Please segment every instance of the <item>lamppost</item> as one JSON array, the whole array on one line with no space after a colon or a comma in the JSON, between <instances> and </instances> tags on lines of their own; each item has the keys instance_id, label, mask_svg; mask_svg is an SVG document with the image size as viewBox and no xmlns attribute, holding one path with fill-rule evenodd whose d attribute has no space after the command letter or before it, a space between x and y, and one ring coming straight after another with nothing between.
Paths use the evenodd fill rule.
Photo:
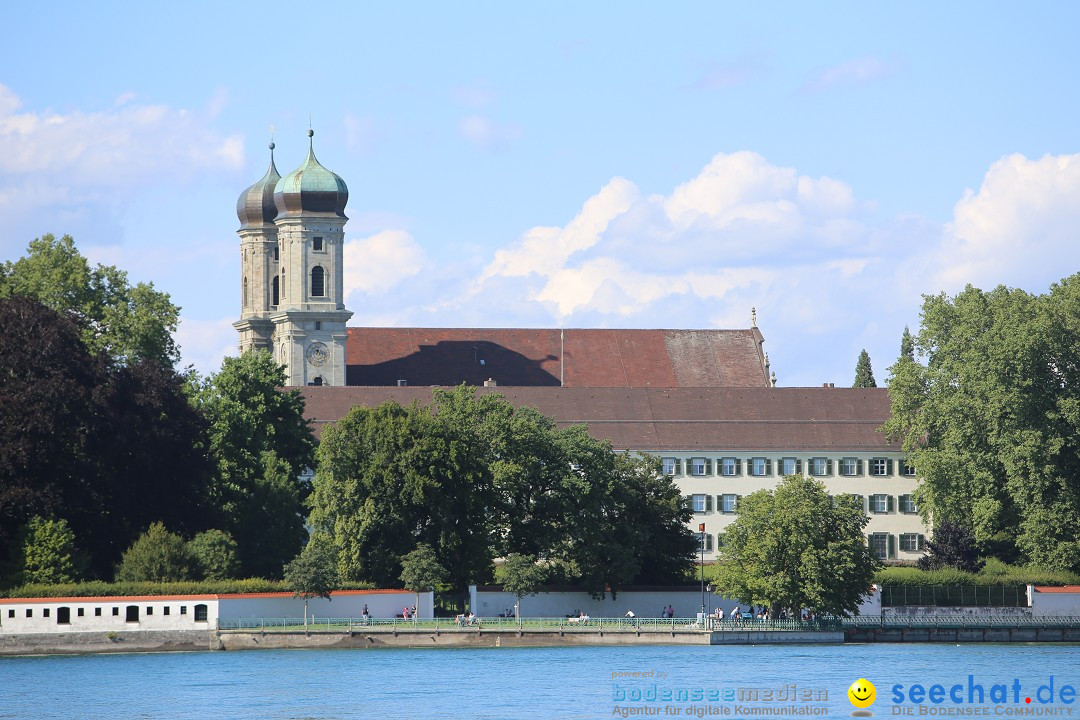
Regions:
<instances>
[{"instance_id":1,"label":"lamppost","mask_svg":"<svg viewBox=\"0 0 1080 720\"><path fill-rule=\"evenodd\" d=\"M700 564L699 562L701 585L701 612L703 623L705 616L705 593L704 570L705 529L705 523L700 523L698 527L699 531L700 555Z\"/></svg>"}]
</instances>

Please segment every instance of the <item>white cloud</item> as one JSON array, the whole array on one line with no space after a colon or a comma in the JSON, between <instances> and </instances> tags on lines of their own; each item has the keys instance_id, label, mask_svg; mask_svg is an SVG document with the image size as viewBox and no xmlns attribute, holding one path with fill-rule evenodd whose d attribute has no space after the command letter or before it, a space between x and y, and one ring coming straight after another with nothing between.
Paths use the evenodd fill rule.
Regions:
<instances>
[{"instance_id":1,"label":"white cloud","mask_svg":"<svg viewBox=\"0 0 1080 720\"><path fill-rule=\"evenodd\" d=\"M513 123L497 124L488 115L472 114L462 118L459 122L458 130L461 137L478 148L489 150L498 150L519 139L523 133L522 126Z\"/></svg>"},{"instance_id":2,"label":"white cloud","mask_svg":"<svg viewBox=\"0 0 1080 720\"><path fill-rule=\"evenodd\" d=\"M803 89L812 92L819 91L838 86L851 86L864 85L888 76L894 72L894 67L880 59L872 56L865 56L823 69L804 85Z\"/></svg>"},{"instance_id":3,"label":"white cloud","mask_svg":"<svg viewBox=\"0 0 1080 720\"><path fill-rule=\"evenodd\" d=\"M941 289L959 290L967 283L986 288L1001 284L1024 287L1045 285L1080 269L1080 244L1076 240L1080 222L1080 155L1048 155L1032 161L1019 153L999 159L988 170L978 191L967 190L954 208L954 219L946 228L944 245L928 258Z\"/></svg>"},{"instance_id":4,"label":"white cloud","mask_svg":"<svg viewBox=\"0 0 1080 720\"><path fill-rule=\"evenodd\" d=\"M232 315L214 320L199 320L188 318L182 318L175 337L181 349L182 356L180 370L192 364L203 376L220 369L223 359L227 356L236 356L238 352L238 335L231 323L236 320L236 316Z\"/></svg>"},{"instance_id":5,"label":"white cloud","mask_svg":"<svg viewBox=\"0 0 1080 720\"><path fill-rule=\"evenodd\" d=\"M400 230L386 230L367 237L346 241L344 248L344 291L347 299L355 292L371 294L385 293L403 281L420 273L425 266L426 256L423 250L408 232Z\"/></svg>"}]
</instances>

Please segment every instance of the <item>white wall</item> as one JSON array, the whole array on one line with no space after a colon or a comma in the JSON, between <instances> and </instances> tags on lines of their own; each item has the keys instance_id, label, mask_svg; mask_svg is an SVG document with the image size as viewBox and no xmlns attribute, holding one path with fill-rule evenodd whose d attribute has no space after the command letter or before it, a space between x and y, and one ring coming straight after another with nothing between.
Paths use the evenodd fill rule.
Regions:
<instances>
[{"instance_id":1,"label":"white wall","mask_svg":"<svg viewBox=\"0 0 1080 720\"><path fill-rule=\"evenodd\" d=\"M416 604L416 594L407 591L385 590L362 591L340 591L332 593L331 599L313 598L308 601L308 616L338 618L360 618L365 604L372 618L393 618L402 614L405 607ZM258 593L260 594L220 595L220 617L224 619L254 618L303 617L304 608L302 599L293 597L291 593ZM433 592L420 593L420 601L417 607L417 617L421 619L433 618Z\"/></svg>"},{"instance_id":2,"label":"white wall","mask_svg":"<svg viewBox=\"0 0 1080 720\"><path fill-rule=\"evenodd\" d=\"M127 631L138 630L174 630L211 629L217 627L218 601L216 596L167 596L155 597L139 596L84 598L34 598L0 599L0 632L8 634ZM205 605L207 610L206 621L195 622L195 605ZM127 609L132 606L138 609L138 622L127 622ZM69 615L69 623L58 622L62 617L61 608L67 608Z\"/></svg>"},{"instance_id":3,"label":"white wall","mask_svg":"<svg viewBox=\"0 0 1080 720\"><path fill-rule=\"evenodd\" d=\"M1064 588L1044 589L1028 585L1028 593L1032 617L1080 617L1080 586L1068 586Z\"/></svg>"},{"instance_id":4,"label":"white wall","mask_svg":"<svg viewBox=\"0 0 1080 720\"><path fill-rule=\"evenodd\" d=\"M696 617L702 606L701 588L680 586L640 591L620 591L613 600L609 592L604 599L597 600L585 591L551 591L521 598L521 613L522 617L542 617L555 618L568 616L580 610L596 618L622 618L631 609L637 617L660 618L662 609L672 604L676 617ZM511 616L517 599L513 594L484 586L470 586L470 606L479 617L494 617L508 611ZM738 602L705 592L706 611L717 608L718 602L728 613Z\"/></svg>"}]
</instances>

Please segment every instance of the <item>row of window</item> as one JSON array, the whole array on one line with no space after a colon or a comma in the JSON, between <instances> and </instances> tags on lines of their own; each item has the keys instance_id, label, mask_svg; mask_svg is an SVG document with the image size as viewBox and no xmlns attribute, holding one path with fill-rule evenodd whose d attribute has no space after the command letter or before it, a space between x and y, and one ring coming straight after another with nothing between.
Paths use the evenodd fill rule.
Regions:
<instances>
[{"instance_id":1,"label":"row of window","mask_svg":"<svg viewBox=\"0 0 1080 720\"><path fill-rule=\"evenodd\" d=\"M725 477L736 477L744 474L744 459L736 457L723 457L715 459L715 474L713 457L693 457L684 461L678 458L664 457L662 461L663 474L667 475L710 476L714 474ZM802 458L784 457L775 462L771 458L761 457L745 458L745 474L754 477L766 477L774 475L774 464L776 473L782 476L803 474L804 462ZM845 457L835 462L837 475L855 478L864 474L872 476L885 477L893 475L894 461L889 458L872 458L867 461L859 458ZM826 457L812 457L805 460L805 473L812 476L832 476L834 472L834 460ZM915 468L905 462L899 462L900 474L904 476L915 476Z\"/></svg>"},{"instance_id":2,"label":"row of window","mask_svg":"<svg viewBox=\"0 0 1080 720\"><path fill-rule=\"evenodd\" d=\"M847 494L847 496L855 498L865 511L875 514L886 514L897 512L904 514L916 514L918 510L912 496L907 494L896 497L886 494L874 494L867 497L857 494ZM705 513L712 512L714 508L713 494L693 494L685 497L686 505L695 513ZM728 494L715 495L715 507L718 512L725 513L735 513L740 495Z\"/></svg>"},{"instance_id":3,"label":"row of window","mask_svg":"<svg viewBox=\"0 0 1080 720\"><path fill-rule=\"evenodd\" d=\"M883 560L896 559L897 545L900 551L907 552L920 552L925 550L925 536L917 533L902 533L897 536L889 533L873 533L867 537L869 547L875 558ZM699 548L703 548L706 553L714 550L714 537L711 533L699 532L697 536ZM723 543L723 535L718 533L715 537L715 547L720 548Z\"/></svg>"},{"instance_id":4,"label":"row of window","mask_svg":"<svg viewBox=\"0 0 1080 720\"><path fill-rule=\"evenodd\" d=\"M56 618L57 624L71 624L71 608L64 606L56 608ZM125 609L125 622L139 622L140 614L139 605L127 605ZM206 622L208 613L206 604L196 604L193 609L193 621L198 622ZM94 617L103 617L103 607L94 607ZM152 616L155 610L154 606L145 606L145 616ZM117 618L120 614L120 606L112 606L111 615ZM51 617L51 608L42 608L42 617L47 618ZM182 604L179 608L179 615L188 615L188 607ZM163 616L169 616L171 612L171 606L165 606L161 608ZM32 608L26 608L24 617L29 618L34 617ZM84 617L86 608L77 607L77 617ZM8 609L7 618L13 619L16 613L15 609Z\"/></svg>"}]
</instances>

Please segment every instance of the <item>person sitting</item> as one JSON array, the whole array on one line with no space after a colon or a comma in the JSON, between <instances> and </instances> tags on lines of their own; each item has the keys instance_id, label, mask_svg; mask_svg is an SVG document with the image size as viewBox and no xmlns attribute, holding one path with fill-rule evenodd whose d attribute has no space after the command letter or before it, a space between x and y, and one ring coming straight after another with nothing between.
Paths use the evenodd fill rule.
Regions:
<instances>
[{"instance_id":1,"label":"person sitting","mask_svg":"<svg viewBox=\"0 0 1080 720\"><path fill-rule=\"evenodd\" d=\"M635 615L632 609L628 609L624 617L631 619L635 618Z\"/></svg>"}]
</instances>

